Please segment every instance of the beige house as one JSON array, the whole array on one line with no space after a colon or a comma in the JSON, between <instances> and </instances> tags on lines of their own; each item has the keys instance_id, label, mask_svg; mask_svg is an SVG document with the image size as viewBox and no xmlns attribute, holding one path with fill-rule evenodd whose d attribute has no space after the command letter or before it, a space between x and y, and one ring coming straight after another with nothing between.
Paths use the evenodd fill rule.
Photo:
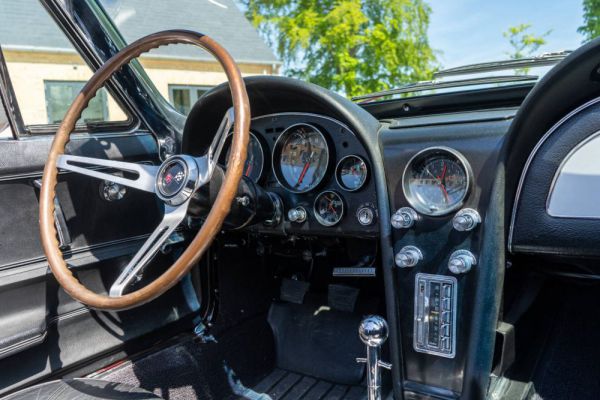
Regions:
<instances>
[{"instance_id":1,"label":"beige house","mask_svg":"<svg viewBox=\"0 0 600 400\"><path fill-rule=\"evenodd\" d=\"M26 125L35 125L59 122L73 99L91 75L91 71L37 0L1 0L0 5L0 19L13 22L0 24L0 41L12 84ZM214 1L203 0L148 1L138 0L100 0L127 41L131 41L149 33L175 27L205 32L219 41L233 56L238 62L243 75L277 74L280 64L268 47L231 0L221 0L216 6ZM161 94L183 113L187 113L198 97L208 89L225 81L225 76L220 67L209 54L189 46L170 46L154 50L141 58L141 63ZM90 105L83 118L89 120L119 121L126 118L125 114L107 92L102 91ZM178 9L189 11L176 19L165 21L163 17L168 9Z\"/></svg>"}]
</instances>

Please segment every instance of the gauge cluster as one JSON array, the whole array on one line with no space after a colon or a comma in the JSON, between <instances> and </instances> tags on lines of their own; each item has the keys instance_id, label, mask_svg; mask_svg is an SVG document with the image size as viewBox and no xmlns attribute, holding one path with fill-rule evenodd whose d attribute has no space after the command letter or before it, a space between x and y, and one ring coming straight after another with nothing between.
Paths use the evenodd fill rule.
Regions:
<instances>
[{"instance_id":1,"label":"gauge cluster","mask_svg":"<svg viewBox=\"0 0 600 400\"><path fill-rule=\"evenodd\" d=\"M257 117L253 118L244 175L267 190L279 196L284 204L282 227L266 227L259 224L248 229L262 231L273 231L283 228L287 233L365 236L376 236L378 232L378 215L374 183L369 179L371 174L368 156L362 144L350 129L337 120L321 115L297 113L284 113ZM227 143L227 152L220 162L226 166L231 143Z\"/></svg>"}]
</instances>

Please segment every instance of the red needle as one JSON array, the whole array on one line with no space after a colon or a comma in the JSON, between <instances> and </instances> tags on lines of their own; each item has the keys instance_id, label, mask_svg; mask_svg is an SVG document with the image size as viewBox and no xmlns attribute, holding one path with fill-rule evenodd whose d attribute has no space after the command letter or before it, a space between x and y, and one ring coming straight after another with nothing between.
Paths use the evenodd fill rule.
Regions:
<instances>
[{"instance_id":1,"label":"red needle","mask_svg":"<svg viewBox=\"0 0 600 400\"><path fill-rule=\"evenodd\" d=\"M251 162L248 166L246 171L245 174L246 177L249 177L252 170L252 166Z\"/></svg>"},{"instance_id":2,"label":"red needle","mask_svg":"<svg viewBox=\"0 0 600 400\"><path fill-rule=\"evenodd\" d=\"M438 178L440 182L439 184L444 194L445 199L448 204L449 200L449 196L446 188L444 182L445 177L447 169L447 165L444 161L443 168L443 169L441 177L438 177Z\"/></svg>"},{"instance_id":3,"label":"red needle","mask_svg":"<svg viewBox=\"0 0 600 400\"><path fill-rule=\"evenodd\" d=\"M302 171L297 182L296 187L300 185L302 182L307 172L310 165L310 161L308 162L306 162Z\"/></svg>"},{"instance_id":4,"label":"red needle","mask_svg":"<svg viewBox=\"0 0 600 400\"><path fill-rule=\"evenodd\" d=\"M447 169L447 165L444 161L443 168L443 170L442 175L440 179L441 182L444 182L445 176Z\"/></svg>"}]
</instances>

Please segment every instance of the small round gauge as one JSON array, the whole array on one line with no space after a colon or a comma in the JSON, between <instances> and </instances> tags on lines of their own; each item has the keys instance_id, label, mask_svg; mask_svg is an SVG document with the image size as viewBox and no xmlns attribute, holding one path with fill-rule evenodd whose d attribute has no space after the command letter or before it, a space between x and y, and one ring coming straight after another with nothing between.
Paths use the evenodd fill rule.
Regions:
<instances>
[{"instance_id":1,"label":"small round gauge","mask_svg":"<svg viewBox=\"0 0 600 400\"><path fill-rule=\"evenodd\" d=\"M360 157L355 155L351 155L343 158L338 164L336 168L336 178L339 185L344 189L348 191L357 191L364 185L367 179L368 173L367 163Z\"/></svg>"},{"instance_id":2,"label":"small round gauge","mask_svg":"<svg viewBox=\"0 0 600 400\"><path fill-rule=\"evenodd\" d=\"M244 166L243 175L247 177L256 183L261 178L264 165L264 153L263 148L257 137L250 131L249 143L248 144L246 161ZM225 163L227 165L231 149L231 139L229 139L228 149L226 154Z\"/></svg>"},{"instance_id":3,"label":"small round gauge","mask_svg":"<svg viewBox=\"0 0 600 400\"><path fill-rule=\"evenodd\" d=\"M329 160L329 150L325 137L316 127L306 124L298 124L290 127L283 132L276 142L273 154L273 167L276 178L283 187L295 193L305 193L317 187L327 172Z\"/></svg>"},{"instance_id":4,"label":"small round gauge","mask_svg":"<svg viewBox=\"0 0 600 400\"><path fill-rule=\"evenodd\" d=\"M410 204L418 211L426 215L435 216L445 215L461 207L469 191L471 175L468 163L459 153L447 148L429 148L418 154L410 161L404 174L403 187L405 195Z\"/></svg>"},{"instance_id":5,"label":"small round gauge","mask_svg":"<svg viewBox=\"0 0 600 400\"><path fill-rule=\"evenodd\" d=\"M342 198L336 192L330 191L324 191L317 196L314 205L314 213L315 217L320 224L326 226L333 226L340 222L344 213L344 204Z\"/></svg>"}]
</instances>

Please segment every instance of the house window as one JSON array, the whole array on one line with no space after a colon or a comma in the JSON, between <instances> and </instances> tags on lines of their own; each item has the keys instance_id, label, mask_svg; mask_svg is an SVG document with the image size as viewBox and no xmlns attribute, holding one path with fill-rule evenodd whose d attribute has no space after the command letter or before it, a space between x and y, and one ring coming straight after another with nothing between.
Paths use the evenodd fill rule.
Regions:
<instances>
[{"instance_id":1,"label":"house window","mask_svg":"<svg viewBox=\"0 0 600 400\"><path fill-rule=\"evenodd\" d=\"M212 88L207 86L185 85L169 85L169 99L172 105L182 114L186 115L190 112L191 108L200 97L206 92Z\"/></svg>"},{"instance_id":2,"label":"house window","mask_svg":"<svg viewBox=\"0 0 600 400\"><path fill-rule=\"evenodd\" d=\"M85 84L85 82L75 81L44 81L46 106L48 121L49 124L60 123L63 119L68 109ZM107 94L105 89L100 89L94 98L90 101L88 106L83 112L79 122L88 123L108 121L108 115Z\"/></svg>"}]
</instances>

